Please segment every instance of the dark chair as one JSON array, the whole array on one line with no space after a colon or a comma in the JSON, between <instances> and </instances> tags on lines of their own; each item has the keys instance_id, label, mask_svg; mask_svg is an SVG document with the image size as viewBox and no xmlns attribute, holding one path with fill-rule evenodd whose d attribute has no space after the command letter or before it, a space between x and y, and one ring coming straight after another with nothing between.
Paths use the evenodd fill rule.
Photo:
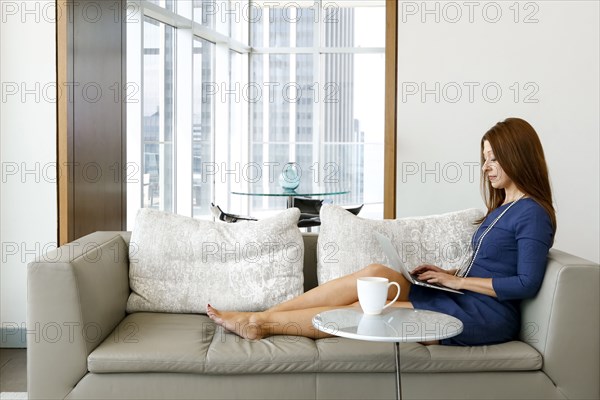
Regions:
<instances>
[{"instance_id":1,"label":"dark chair","mask_svg":"<svg viewBox=\"0 0 600 400\"><path fill-rule=\"evenodd\" d=\"M362 209L364 205L365 204L361 204L361 205L354 207L344 208L348 211L357 216Z\"/></svg>"},{"instance_id":2,"label":"dark chair","mask_svg":"<svg viewBox=\"0 0 600 400\"><path fill-rule=\"evenodd\" d=\"M235 214L228 213L224 212L221 208L213 203L211 203L211 211L214 217L219 220L229 223L234 223L240 221L257 221L257 219L249 216L242 216Z\"/></svg>"},{"instance_id":3,"label":"dark chair","mask_svg":"<svg viewBox=\"0 0 600 400\"><path fill-rule=\"evenodd\" d=\"M294 207L299 208L301 212L300 218L298 224L298 228L308 228L309 232L311 227L321 226L320 215L320 209L324 203L331 203L331 200L321 200L296 197L298 198L294 198ZM359 206L347 208L345 209L355 215L358 215L364 205Z\"/></svg>"},{"instance_id":4,"label":"dark chair","mask_svg":"<svg viewBox=\"0 0 600 400\"><path fill-rule=\"evenodd\" d=\"M320 225L320 210L325 200L313 199L309 198L295 197L293 201L293 205L300 210L301 214L298 223L298 228L308 228L309 232L311 227L318 226Z\"/></svg>"},{"instance_id":5,"label":"dark chair","mask_svg":"<svg viewBox=\"0 0 600 400\"><path fill-rule=\"evenodd\" d=\"M294 197L293 202L294 207L298 208L301 212L301 213L318 215L323 204L326 200L313 199L309 198L298 197Z\"/></svg>"}]
</instances>

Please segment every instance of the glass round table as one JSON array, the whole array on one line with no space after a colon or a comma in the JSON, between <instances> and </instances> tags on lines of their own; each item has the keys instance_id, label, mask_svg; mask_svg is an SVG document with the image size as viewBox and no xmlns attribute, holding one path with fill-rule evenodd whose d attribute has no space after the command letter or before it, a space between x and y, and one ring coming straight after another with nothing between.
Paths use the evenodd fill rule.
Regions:
<instances>
[{"instance_id":1,"label":"glass round table","mask_svg":"<svg viewBox=\"0 0 600 400\"><path fill-rule=\"evenodd\" d=\"M329 190L325 188L315 188L311 190L304 189L288 190L279 188L278 190L259 190L237 191L232 191L231 193L236 195L255 196L287 197L287 208L292 208L294 205L294 197L311 197L324 196L343 195L351 192L348 190Z\"/></svg>"},{"instance_id":2,"label":"glass round table","mask_svg":"<svg viewBox=\"0 0 600 400\"><path fill-rule=\"evenodd\" d=\"M395 343L396 395L397 399L402 399L400 364L400 354L399 343L414 342L428 342L450 338L460 334L463 330L463 323L456 318L442 313L424 310L391 307L386 309L379 315L365 315L359 307L350 307L331 310L322 312L313 317L312 323L315 328L331 335L353 339L380 342L391 342Z\"/></svg>"}]
</instances>

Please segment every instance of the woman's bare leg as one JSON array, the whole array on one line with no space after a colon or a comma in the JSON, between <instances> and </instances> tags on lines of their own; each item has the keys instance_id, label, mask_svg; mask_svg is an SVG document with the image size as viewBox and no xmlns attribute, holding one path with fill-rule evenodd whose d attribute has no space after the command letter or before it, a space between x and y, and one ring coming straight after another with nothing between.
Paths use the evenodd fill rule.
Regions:
<instances>
[{"instance_id":1,"label":"woman's bare leg","mask_svg":"<svg viewBox=\"0 0 600 400\"><path fill-rule=\"evenodd\" d=\"M328 282L313 289L293 299L283 303L263 312L232 312L220 311L208 305L207 314L215 323L247 339L255 340L274 335L289 335L302 336L317 339L331 336L313 328L312 319L318 313L336 308L358 306L358 297L356 283L357 278L371 276L384 277L392 281L398 282L401 288L401 294L398 301L394 306L412 308L412 304L407 300L410 289L410 283L398 272L379 264L372 264L357 272ZM397 289L391 286L388 296L389 300L395 297Z\"/></svg>"},{"instance_id":2,"label":"woman's bare leg","mask_svg":"<svg viewBox=\"0 0 600 400\"><path fill-rule=\"evenodd\" d=\"M330 337L330 335L320 331L312 325L312 319L316 314L333 309L342 308L338 306L320 307L288 311L241 312L230 312L220 311L209 305L207 307L207 314L214 322L228 330L233 332L242 337L251 340L256 340L275 335L284 335L301 336L316 339ZM411 302L396 302L393 307L413 308ZM345 307L358 307L357 303Z\"/></svg>"},{"instance_id":3,"label":"woman's bare leg","mask_svg":"<svg viewBox=\"0 0 600 400\"><path fill-rule=\"evenodd\" d=\"M268 336L279 335L285 335L302 336L315 339L329 337L329 335L320 331L313 327L312 322L312 318L317 314L337 307L321 307L290 311L278 312L228 312L220 311L208 305L207 310L208 316L217 324L228 330L233 332L242 337L251 340L258 340Z\"/></svg>"},{"instance_id":4,"label":"woman's bare leg","mask_svg":"<svg viewBox=\"0 0 600 400\"><path fill-rule=\"evenodd\" d=\"M408 301L408 296L410 289L410 284L400 273L381 264L371 264L363 269L352 274L338 278L318 286L311 290L295 298L273 307L267 311L274 312L300 310L319 307L333 307L346 306L357 302L358 300L356 281L358 277L367 277L371 276L384 277L392 281L398 282L401 287L401 294L398 301ZM388 296L389 300L395 297L397 289L391 286Z\"/></svg>"}]
</instances>

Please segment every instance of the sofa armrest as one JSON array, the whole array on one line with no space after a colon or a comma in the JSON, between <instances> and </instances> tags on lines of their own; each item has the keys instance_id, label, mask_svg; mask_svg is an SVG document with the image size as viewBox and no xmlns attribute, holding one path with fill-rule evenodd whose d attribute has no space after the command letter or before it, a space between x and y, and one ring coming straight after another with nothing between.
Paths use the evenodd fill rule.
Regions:
<instances>
[{"instance_id":1,"label":"sofa armrest","mask_svg":"<svg viewBox=\"0 0 600 400\"><path fill-rule=\"evenodd\" d=\"M535 298L524 302L523 307L521 339L537 349L543 356L543 370L567 398L588 399L600 399L600 385L598 381L600 374L600 344L598 339L600 331L600 317L598 311L600 307L600 265L555 249L550 251L546 273L540 291Z\"/></svg>"},{"instance_id":2,"label":"sofa armrest","mask_svg":"<svg viewBox=\"0 0 600 400\"><path fill-rule=\"evenodd\" d=\"M127 236L120 232L96 232L43 255L28 265L27 284L27 358L28 368L27 375L29 399L63 399L87 372L87 357L93 349L107 337L125 316L126 303L129 296Z\"/></svg>"}]
</instances>

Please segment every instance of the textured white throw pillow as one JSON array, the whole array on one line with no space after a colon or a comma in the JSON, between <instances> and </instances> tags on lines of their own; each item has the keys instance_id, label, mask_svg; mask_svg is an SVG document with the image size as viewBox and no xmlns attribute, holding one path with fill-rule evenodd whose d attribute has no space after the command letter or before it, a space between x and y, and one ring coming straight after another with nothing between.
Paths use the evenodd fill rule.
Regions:
<instances>
[{"instance_id":1,"label":"textured white throw pillow","mask_svg":"<svg viewBox=\"0 0 600 400\"><path fill-rule=\"evenodd\" d=\"M205 313L207 303L224 310L249 311L263 310L303 293L303 267L304 245L297 223L300 213L298 209L288 209L273 217L254 222L229 223L206 221L143 208L137 215L131 239L129 279L132 292L128 300L127 312L145 311L191 313Z\"/></svg>"},{"instance_id":2,"label":"textured white throw pillow","mask_svg":"<svg viewBox=\"0 0 600 400\"><path fill-rule=\"evenodd\" d=\"M471 257L471 239L476 227L473 223L484 214L481 210L472 209L431 216L404 218L392 220L371 220L358 217L338 206L325 204L320 211L321 225L318 241L317 277L320 284L357 271L372 263L380 263L391 267L378 242L373 233L377 231L389 237L397 250L401 260L411 269L421 264L433 264L445 269L458 268Z\"/></svg>"}]
</instances>

